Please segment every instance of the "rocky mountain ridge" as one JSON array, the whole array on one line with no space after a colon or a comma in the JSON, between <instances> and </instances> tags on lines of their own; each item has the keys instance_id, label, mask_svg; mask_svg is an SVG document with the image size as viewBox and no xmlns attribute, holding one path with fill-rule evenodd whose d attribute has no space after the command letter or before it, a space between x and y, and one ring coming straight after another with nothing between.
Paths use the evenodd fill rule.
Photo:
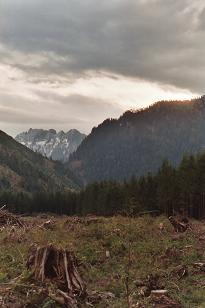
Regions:
<instances>
[{"instance_id":1,"label":"rocky mountain ridge","mask_svg":"<svg viewBox=\"0 0 205 308\"><path fill-rule=\"evenodd\" d=\"M23 132L17 135L15 139L20 143L24 145L32 150L41 154L46 157L55 161L60 161L64 163L68 161L71 153L75 151L87 135L80 133L77 129L72 129L67 132L62 131L58 132L53 129L46 130L40 129L34 129L30 128L27 132Z\"/></svg>"}]
</instances>

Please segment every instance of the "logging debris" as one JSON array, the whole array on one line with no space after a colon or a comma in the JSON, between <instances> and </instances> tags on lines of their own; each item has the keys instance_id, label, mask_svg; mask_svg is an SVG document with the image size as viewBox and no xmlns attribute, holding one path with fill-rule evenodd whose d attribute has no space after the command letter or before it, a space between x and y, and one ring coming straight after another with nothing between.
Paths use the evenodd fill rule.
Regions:
<instances>
[{"instance_id":1,"label":"logging debris","mask_svg":"<svg viewBox=\"0 0 205 308\"><path fill-rule=\"evenodd\" d=\"M160 282L160 276L157 274L149 274L144 280L136 281L135 284L137 287L141 287L139 291L139 295L146 297L150 296L151 292L154 290L160 290L164 289Z\"/></svg>"},{"instance_id":2,"label":"logging debris","mask_svg":"<svg viewBox=\"0 0 205 308\"><path fill-rule=\"evenodd\" d=\"M39 227L39 228L44 229L50 230L54 230L55 226L55 221L54 221L50 219L51 220L48 220L42 223Z\"/></svg>"},{"instance_id":3,"label":"logging debris","mask_svg":"<svg viewBox=\"0 0 205 308\"><path fill-rule=\"evenodd\" d=\"M171 274L176 277L180 279L181 279L186 276L188 275L188 267L185 265L180 265L176 266L176 267L172 269Z\"/></svg>"},{"instance_id":4,"label":"logging debris","mask_svg":"<svg viewBox=\"0 0 205 308\"><path fill-rule=\"evenodd\" d=\"M7 229L7 234L3 240L4 243L11 242L17 243L21 243L21 242L25 241L25 236L26 228L18 228L15 226L10 227L12 228Z\"/></svg>"},{"instance_id":5,"label":"logging debris","mask_svg":"<svg viewBox=\"0 0 205 308\"><path fill-rule=\"evenodd\" d=\"M91 224L102 223L102 218L93 215L89 215L85 217L80 217L76 216L70 217L66 220L64 224L66 228L67 228L71 231L73 231L74 230L76 226L83 225L87 226Z\"/></svg>"},{"instance_id":6,"label":"logging debris","mask_svg":"<svg viewBox=\"0 0 205 308\"><path fill-rule=\"evenodd\" d=\"M205 272L205 263L201 262L197 262L199 263L195 263L193 264L194 268L198 269L200 272Z\"/></svg>"},{"instance_id":7,"label":"logging debris","mask_svg":"<svg viewBox=\"0 0 205 308\"><path fill-rule=\"evenodd\" d=\"M179 233L183 233L184 232L189 228L190 228L190 226L189 222L187 218L179 219L175 218L174 216L170 216L169 219L170 222L174 228L175 232Z\"/></svg>"},{"instance_id":8,"label":"logging debris","mask_svg":"<svg viewBox=\"0 0 205 308\"><path fill-rule=\"evenodd\" d=\"M25 227L25 224L20 217L11 213L3 208L1 208L0 211L0 225L1 227L10 226Z\"/></svg>"}]
</instances>

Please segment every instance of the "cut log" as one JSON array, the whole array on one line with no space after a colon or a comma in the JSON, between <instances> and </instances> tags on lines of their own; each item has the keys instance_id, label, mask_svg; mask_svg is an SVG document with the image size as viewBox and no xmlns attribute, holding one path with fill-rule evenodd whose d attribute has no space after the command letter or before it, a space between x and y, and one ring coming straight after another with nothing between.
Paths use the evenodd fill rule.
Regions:
<instances>
[{"instance_id":1,"label":"cut log","mask_svg":"<svg viewBox=\"0 0 205 308\"><path fill-rule=\"evenodd\" d=\"M153 295L157 295L155 296L159 295L157 296L166 295L168 292L168 290L152 290L151 293Z\"/></svg>"}]
</instances>

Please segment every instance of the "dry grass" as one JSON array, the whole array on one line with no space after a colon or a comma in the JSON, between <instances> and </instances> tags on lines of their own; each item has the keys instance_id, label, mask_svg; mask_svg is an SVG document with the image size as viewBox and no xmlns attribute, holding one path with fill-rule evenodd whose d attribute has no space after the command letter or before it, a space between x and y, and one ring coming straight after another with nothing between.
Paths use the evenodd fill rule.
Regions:
<instances>
[{"instance_id":1,"label":"dry grass","mask_svg":"<svg viewBox=\"0 0 205 308\"><path fill-rule=\"evenodd\" d=\"M94 305L94 307L127 307L129 299L131 307L152 307L150 298L139 295L140 287L137 286L139 280L144 280L146 276L151 274L160 276L160 284L167 289L170 296L180 302L183 307L205 307L205 273L197 271L192 264L196 262L205 262L205 241L199 239L205 232L205 223L193 221L193 229L179 235L175 234L167 218L163 217L153 218L149 217L127 218L118 216L111 218L102 218L98 221L88 224L81 222L72 223L74 219L66 217L49 217L54 223L50 229L38 228L47 219L43 218L25 218L30 226L23 234L18 230L9 238L11 231L7 228L0 231L0 304L9 300L14 302L14 307L21 303L27 303L27 307L58 307L54 302L45 292L45 286L34 280L26 269L25 265L29 248L33 244L46 245L51 243L57 247L73 251L78 259L82 261L81 273L87 285L88 291L106 291L111 292L115 295L114 299L107 301L106 300ZM188 274L181 278L177 275L175 268L180 265L187 266ZM129 294L126 292L128 283ZM49 284L46 288L53 288Z\"/></svg>"}]
</instances>

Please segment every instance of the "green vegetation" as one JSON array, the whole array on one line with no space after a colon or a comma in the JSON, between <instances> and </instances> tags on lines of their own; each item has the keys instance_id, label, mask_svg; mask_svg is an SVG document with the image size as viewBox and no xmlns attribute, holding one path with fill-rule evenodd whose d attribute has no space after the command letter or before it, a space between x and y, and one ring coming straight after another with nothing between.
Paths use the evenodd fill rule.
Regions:
<instances>
[{"instance_id":1,"label":"green vegetation","mask_svg":"<svg viewBox=\"0 0 205 308\"><path fill-rule=\"evenodd\" d=\"M45 219L39 217L35 218L26 218L27 222L31 226L27 231L23 232L17 229L14 236L9 226L0 232L0 294L6 298L10 296L18 303L30 303L30 307L36 307L43 308L46 303L50 307L58 307L51 305L52 300L38 291L43 285L34 280L26 269L26 261L28 250L31 244L44 245L52 243L57 247L72 250L83 263L80 271L87 286L88 291L110 291L116 296L112 301L99 303L94 307L110 307L114 308L127 307L127 301L126 284L128 283L130 292L129 299L133 305L142 304L134 307L152 307L151 298L139 295L140 287L137 286L139 280L143 280L150 274L159 276L160 284L166 288L170 297L178 301L186 308L205 308L205 295L204 291L205 279L203 274L193 268L193 262L205 262L204 249L204 243L199 240L199 236L205 232L204 224L197 221L192 221L192 229L175 238L173 229L168 220L162 216L155 218L148 217L134 218L117 216L112 218L101 218L98 222L87 225L82 223L72 223L72 218L69 218L71 223L66 225L67 217L58 217L52 218L48 216L46 220L51 218L54 222L53 227L50 231L39 227ZM181 277L175 272L178 265L188 266L188 274ZM158 227L163 223L163 231ZM110 252L106 258L106 251ZM5 290L9 288L9 293Z\"/></svg>"}]
</instances>

